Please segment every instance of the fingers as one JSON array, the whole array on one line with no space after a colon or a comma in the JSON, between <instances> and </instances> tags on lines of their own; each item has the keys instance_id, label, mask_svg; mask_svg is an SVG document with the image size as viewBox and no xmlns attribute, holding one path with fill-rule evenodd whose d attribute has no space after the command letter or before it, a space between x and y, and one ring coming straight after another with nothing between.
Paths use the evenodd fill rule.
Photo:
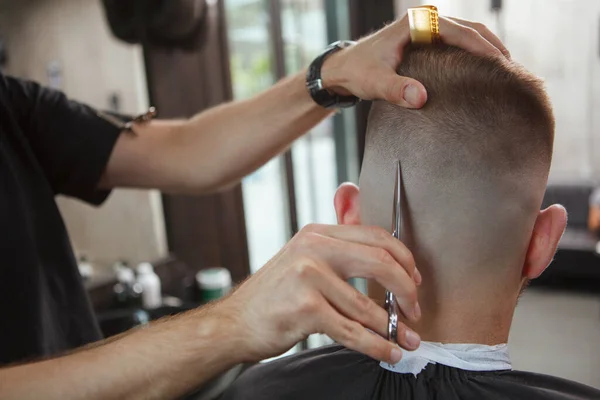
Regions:
<instances>
[{"instance_id":1,"label":"fingers","mask_svg":"<svg viewBox=\"0 0 600 400\"><path fill-rule=\"evenodd\" d=\"M499 38L492 32L483 24L475 22L452 17L446 17L453 21L476 30L481 36L498 49L499 49L506 58L511 59L510 53Z\"/></svg>"},{"instance_id":2,"label":"fingers","mask_svg":"<svg viewBox=\"0 0 600 400\"><path fill-rule=\"evenodd\" d=\"M388 313L371 299L363 294L341 279L332 272L328 273L326 269L322 269L323 273L315 284L319 286L322 294L331 305L339 312L346 317L377 333L382 337L386 338L388 334ZM398 329L398 343L408 350L415 350L420 345L420 338L418 334L408 328L403 324L399 324Z\"/></svg>"},{"instance_id":3,"label":"fingers","mask_svg":"<svg viewBox=\"0 0 600 400\"><path fill-rule=\"evenodd\" d=\"M441 38L444 43L458 47L477 55L503 57L502 51L483 37L482 34L472 27L463 25L449 18L444 17L440 17L439 20Z\"/></svg>"},{"instance_id":4,"label":"fingers","mask_svg":"<svg viewBox=\"0 0 600 400\"><path fill-rule=\"evenodd\" d=\"M427 99L427 94L426 90L422 84L416 80L398 75L395 71L390 70L387 78L381 79L386 75L379 74L379 78L377 82L379 93L378 97L388 102L407 108L421 108L425 103Z\"/></svg>"},{"instance_id":5,"label":"fingers","mask_svg":"<svg viewBox=\"0 0 600 400\"><path fill-rule=\"evenodd\" d=\"M344 272L350 277L361 277L369 279L373 279L388 290L395 294L400 309L405 317L413 321L418 321L421 316L421 311L418 302L416 285L408 276L406 273L399 268L395 267L387 260L378 261L380 256L374 252L359 262L349 264Z\"/></svg>"},{"instance_id":6,"label":"fingers","mask_svg":"<svg viewBox=\"0 0 600 400\"><path fill-rule=\"evenodd\" d=\"M348 242L352 242L385 250L401 265L410 277L414 279L415 283L420 284L422 279L421 275L416 267L413 256L409 249L399 240L395 238L383 228L345 225L315 225L308 225L304 230Z\"/></svg>"},{"instance_id":7,"label":"fingers","mask_svg":"<svg viewBox=\"0 0 600 400\"><path fill-rule=\"evenodd\" d=\"M375 334L370 332L357 322L349 320L338 313L329 305L325 303L321 308L321 312L318 321L321 331L346 347L356 351L360 352L378 360L388 362L394 364L400 361L402 353L399 347Z\"/></svg>"},{"instance_id":8,"label":"fingers","mask_svg":"<svg viewBox=\"0 0 600 400\"><path fill-rule=\"evenodd\" d=\"M416 80L398 75L395 69L402 57L403 50L410 42L410 38L408 21L407 16L389 25L377 34L385 38L382 42L390 43L389 49L393 49L397 54L390 54L385 56L393 60L378 71L372 72L374 88L376 92L372 98L381 99L405 108L412 108L417 109L423 107L427 100L427 92L424 86Z\"/></svg>"},{"instance_id":9,"label":"fingers","mask_svg":"<svg viewBox=\"0 0 600 400\"><path fill-rule=\"evenodd\" d=\"M331 305L335 307L340 313L350 319L360 323L363 326L374 331L385 338L387 335L388 313L371 299L363 294L341 279L332 272L330 277L327 273L319 284L321 292Z\"/></svg>"},{"instance_id":10,"label":"fingers","mask_svg":"<svg viewBox=\"0 0 600 400\"><path fill-rule=\"evenodd\" d=\"M397 328L397 343L403 348L409 350L416 350L420 346L421 340L419 335L414 331L409 328L404 324L399 322Z\"/></svg>"},{"instance_id":11,"label":"fingers","mask_svg":"<svg viewBox=\"0 0 600 400\"><path fill-rule=\"evenodd\" d=\"M311 251L313 255L318 257L332 269L336 274L344 279L359 277L374 279L396 295L399 307L405 317L416 322L421 316L418 301L415 281L408 275L406 270L399 264L389 252L381 248L341 240L313 232L304 233L304 246Z\"/></svg>"},{"instance_id":12,"label":"fingers","mask_svg":"<svg viewBox=\"0 0 600 400\"><path fill-rule=\"evenodd\" d=\"M493 33L483 24L458 18L440 16L439 19L441 37L444 43L462 48L473 53L483 55L496 55L503 54L506 58L510 59L510 53L499 38ZM407 14L401 20L397 21L393 24L397 33L401 32L409 37L409 27Z\"/></svg>"}]
</instances>

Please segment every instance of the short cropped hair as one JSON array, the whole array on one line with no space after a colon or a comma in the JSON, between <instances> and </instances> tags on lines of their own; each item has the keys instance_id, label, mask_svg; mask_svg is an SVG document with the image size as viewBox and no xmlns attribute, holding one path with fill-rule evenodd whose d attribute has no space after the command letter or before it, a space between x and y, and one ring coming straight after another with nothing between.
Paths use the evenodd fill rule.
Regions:
<instances>
[{"instance_id":1,"label":"short cropped hair","mask_svg":"<svg viewBox=\"0 0 600 400\"><path fill-rule=\"evenodd\" d=\"M396 160L401 162L406 199L404 204L406 240L425 262L438 263L435 252L449 242L455 246L446 251L446 262L465 265L460 254L471 253L473 265L489 262L510 263L518 261L502 254L522 257L541 203L551 162L554 134L554 119L550 102L540 79L513 62L497 58L481 57L450 46L407 48L397 73L421 81L428 92L428 101L422 109L410 110L381 101L374 103L369 117L363 166L360 182L362 222L390 227L394 172Z\"/></svg>"}]
</instances>

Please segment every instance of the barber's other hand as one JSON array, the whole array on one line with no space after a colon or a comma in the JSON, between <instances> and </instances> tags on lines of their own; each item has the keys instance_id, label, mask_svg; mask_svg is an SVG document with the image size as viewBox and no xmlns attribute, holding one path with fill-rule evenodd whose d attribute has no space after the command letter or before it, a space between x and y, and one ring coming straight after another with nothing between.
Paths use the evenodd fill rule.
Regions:
<instances>
[{"instance_id":1,"label":"barber's other hand","mask_svg":"<svg viewBox=\"0 0 600 400\"><path fill-rule=\"evenodd\" d=\"M427 100L426 88L416 80L398 75L396 71L402 60L403 49L410 43L410 34L408 18L407 15L375 33L359 41L356 45L334 54L327 59L322 69L323 86L342 95L352 94L366 100L380 99L408 108L421 108ZM439 17L441 39L444 43L462 48L472 53L484 56L510 57L509 53L500 40L484 24L453 18Z\"/></svg>"},{"instance_id":2,"label":"barber's other hand","mask_svg":"<svg viewBox=\"0 0 600 400\"><path fill-rule=\"evenodd\" d=\"M281 354L312 333L324 333L345 346L382 361L397 362L401 356L401 349L386 340L388 319L386 311L346 282L348 278L357 277L371 278L396 294L402 313L413 322L420 318L420 308L417 303L416 286L422 281L411 253L403 244L384 229L374 227L325 225L309 225L300 232L267 264L238 288L233 294L218 305L219 311L232 316L234 328L242 344L236 351L245 353L247 361L255 361ZM398 342L403 348L414 350L420 343L419 335L399 323Z\"/></svg>"}]
</instances>

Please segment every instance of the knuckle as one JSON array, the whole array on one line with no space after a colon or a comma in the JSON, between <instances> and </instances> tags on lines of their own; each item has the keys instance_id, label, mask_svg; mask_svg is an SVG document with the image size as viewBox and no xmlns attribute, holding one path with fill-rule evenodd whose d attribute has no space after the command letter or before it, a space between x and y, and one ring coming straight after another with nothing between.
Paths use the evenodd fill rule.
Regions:
<instances>
[{"instance_id":1,"label":"knuckle","mask_svg":"<svg viewBox=\"0 0 600 400\"><path fill-rule=\"evenodd\" d=\"M484 31L488 30L487 26L485 24L478 22L474 22L473 24L473 28L476 30L480 31Z\"/></svg>"},{"instance_id":2,"label":"knuckle","mask_svg":"<svg viewBox=\"0 0 600 400\"><path fill-rule=\"evenodd\" d=\"M312 278L314 276L318 273L318 267L317 263L313 260L307 257L303 257L298 260L295 264L293 270L296 278L301 280L306 279Z\"/></svg>"},{"instance_id":3,"label":"knuckle","mask_svg":"<svg viewBox=\"0 0 600 400\"><path fill-rule=\"evenodd\" d=\"M302 228L300 232L316 232L318 228L318 224L312 223L310 223L308 224Z\"/></svg>"},{"instance_id":4,"label":"knuckle","mask_svg":"<svg viewBox=\"0 0 600 400\"><path fill-rule=\"evenodd\" d=\"M369 298L361 293L357 290L355 290L354 295L354 301L355 307L359 310L364 313L368 313L368 312L371 308L372 302Z\"/></svg>"},{"instance_id":5,"label":"knuckle","mask_svg":"<svg viewBox=\"0 0 600 400\"><path fill-rule=\"evenodd\" d=\"M378 261L383 264L390 265L390 264L394 264L395 262L394 258L391 256L389 252L383 249L377 249L376 252L375 256L377 260Z\"/></svg>"},{"instance_id":6,"label":"knuckle","mask_svg":"<svg viewBox=\"0 0 600 400\"><path fill-rule=\"evenodd\" d=\"M386 230L378 226L374 226L369 228L369 233L376 241L382 245L389 247L394 245L394 237Z\"/></svg>"},{"instance_id":7,"label":"knuckle","mask_svg":"<svg viewBox=\"0 0 600 400\"><path fill-rule=\"evenodd\" d=\"M378 239L386 243L390 241L393 237L388 231L383 228L376 226L372 228L372 234Z\"/></svg>"},{"instance_id":8,"label":"knuckle","mask_svg":"<svg viewBox=\"0 0 600 400\"><path fill-rule=\"evenodd\" d=\"M357 324L349 321L342 324L340 328L340 340L348 347L355 347L358 342L358 333Z\"/></svg>"},{"instance_id":9,"label":"knuckle","mask_svg":"<svg viewBox=\"0 0 600 400\"><path fill-rule=\"evenodd\" d=\"M295 247L301 246L302 245L305 238L306 232L305 232L302 230L301 230L295 234L290 242Z\"/></svg>"},{"instance_id":10,"label":"knuckle","mask_svg":"<svg viewBox=\"0 0 600 400\"><path fill-rule=\"evenodd\" d=\"M404 257L405 257L409 267L413 268L416 266L416 262L415 261L414 256L410 250L406 249L405 252Z\"/></svg>"},{"instance_id":11,"label":"knuckle","mask_svg":"<svg viewBox=\"0 0 600 400\"><path fill-rule=\"evenodd\" d=\"M380 283L383 286L385 286L385 282L389 282L389 278L393 275L390 272L390 268L386 267L376 262L370 264L369 270L369 274L368 278L373 279Z\"/></svg>"},{"instance_id":12,"label":"knuckle","mask_svg":"<svg viewBox=\"0 0 600 400\"><path fill-rule=\"evenodd\" d=\"M396 96L396 85L394 84L388 84L383 87L383 93L384 99L391 100L398 96Z\"/></svg>"},{"instance_id":13,"label":"knuckle","mask_svg":"<svg viewBox=\"0 0 600 400\"><path fill-rule=\"evenodd\" d=\"M302 247L312 247L318 243L321 236L317 234L312 231L301 231L298 235L298 245Z\"/></svg>"},{"instance_id":14,"label":"knuckle","mask_svg":"<svg viewBox=\"0 0 600 400\"><path fill-rule=\"evenodd\" d=\"M313 314L317 312L319 308L319 300L315 295L310 295L305 297L300 301L299 308L299 313L303 315L308 315Z\"/></svg>"},{"instance_id":15,"label":"knuckle","mask_svg":"<svg viewBox=\"0 0 600 400\"><path fill-rule=\"evenodd\" d=\"M479 39L480 35L478 31L476 29L469 27L468 26L467 34L470 39L473 40Z\"/></svg>"},{"instance_id":16,"label":"knuckle","mask_svg":"<svg viewBox=\"0 0 600 400\"><path fill-rule=\"evenodd\" d=\"M380 83L380 90L382 95L384 99L389 101L398 102L403 99L405 82L405 78L396 75L387 79L382 79ZM377 76L383 73L377 69L376 69L371 72L372 76Z\"/></svg>"},{"instance_id":17,"label":"knuckle","mask_svg":"<svg viewBox=\"0 0 600 400\"><path fill-rule=\"evenodd\" d=\"M459 39L461 43L461 45L463 45L470 42L474 40L476 34L478 35L477 31L470 27L466 26L461 26L461 33L459 37Z\"/></svg>"},{"instance_id":18,"label":"knuckle","mask_svg":"<svg viewBox=\"0 0 600 400\"><path fill-rule=\"evenodd\" d=\"M378 226L374 226L368 226L367 228L367 232L371 235L377 237L381 234L381 231L385 231L384 229Z\"/></svg>"}]
</instances>

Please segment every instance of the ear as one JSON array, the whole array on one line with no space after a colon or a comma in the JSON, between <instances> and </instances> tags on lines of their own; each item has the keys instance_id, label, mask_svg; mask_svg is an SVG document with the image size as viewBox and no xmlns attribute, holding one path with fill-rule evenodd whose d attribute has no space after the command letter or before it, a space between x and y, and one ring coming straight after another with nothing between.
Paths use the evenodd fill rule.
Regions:
<instances>
[{"instance_id":1,"label":"ear","mask_svg":"<svg viewBox=\"0 0 600 400\"><path fill-rule=\"evenodd\" d=\"M359 188L355 185L351 183L343 183L337 190L334 199L334 205L336 212L337 220L338 224L345 225L358 225L361 223L360 218L360 203Z\"/></svg>"},{"instance_id":2,"label":"ear","mask_svg":"<svg viewBox=\"0 0 600 400\"><path fill-rule=\"evenodd\" d=\"M560 205L552 205L539 213L535 223L525 261L522 274L524 279L535 279L541 275L551 262L555 254L559 242L566 227L567 219L567 213L564 207Z\"/></svg>"}]
</instances>

